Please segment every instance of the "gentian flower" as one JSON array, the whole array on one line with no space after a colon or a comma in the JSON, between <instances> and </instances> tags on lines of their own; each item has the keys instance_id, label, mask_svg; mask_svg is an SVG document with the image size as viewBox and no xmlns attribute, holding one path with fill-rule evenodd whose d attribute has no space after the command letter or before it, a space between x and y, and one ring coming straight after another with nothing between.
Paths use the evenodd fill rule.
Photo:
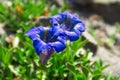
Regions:
<instances>
[{"instance_id":1,"label":"gentian flower","mask_svg":"<svg viewBox=\"0 0 120 80\"><path fill-rule=\"evenodd\" d=\"M63 12L65 13L61 13L54 16L50 18L50 21L52 25L54 31L56 31L55 35L56 33L56 36L61 35L65 36L65 37L71 41L74 41L80 38L78 37L80 36L83 31L84 33L85 25L78 17L67 12Z\"/></svg>"},{"instance_id":2,"label":"gentian flower","mask_svg":"<svg viewBox=\"0 0 120 80\"><path fill-rule=\"evenodd\" d=\"M34 27L27 31L26 34L33 42L33 45L35 50L38 55L40 55L41 64L42 63L46 63L49 58L54 51L56 52L60 52L64 50L66 48L65 44L67 39L71 40L69 41L74 41L78 39L82 32L84 32L85 26L84 24L78 17L67 12L63 12L65 13L61 13L54 16L49 19L50 21L50 23L51 27L47 28L49 27L38 26L40 27Z\"/></svg>"},{"instance_id":3,"label":"gentian flower","mask_svg":"<svg viewBox=\"0 0 120 80\"><path fill-rule=\"evenodd\" d=\"M61 35L61 37L57 36L54 35L52 28L45 27L39 26L41 27L34 27L30 29L30 30L26 32L26 35L30 37L32 39L34 48L37 54L40 55L41 59L40 57L41 61L41 63L46 63L49 58L54 51L59 52L63 51L65 48L65 44L64 43L65 41L62 37Z\"/></svg>"}]
</instances>

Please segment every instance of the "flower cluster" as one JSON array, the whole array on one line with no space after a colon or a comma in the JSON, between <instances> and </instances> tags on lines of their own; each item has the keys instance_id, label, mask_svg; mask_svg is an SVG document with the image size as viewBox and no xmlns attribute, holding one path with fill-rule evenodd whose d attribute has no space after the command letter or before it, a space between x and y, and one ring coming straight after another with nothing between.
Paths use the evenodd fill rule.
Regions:
<instances>
[{"instance_id":1,"label":"flower cluster","mask_svg":"<svg viewBox=\"0 0 120 80\"><path fill-rule=\"evenodd\" d=\"M64 50L66 48L65 44L67 40L74 41L78 39L82 32L84 32L85 25L84 24L78 17L67 12L63 12L65 13L61 13L54 16L49 19L50 21L50 23L51 27L42 27L44 26L34 27L30 29L30 30L26 32L26 35L30 37L31 40L32 38L34 48L37 54L40 55L41 63L46 63L49 58L54 51L56 52L60 52Z\"/></svg>"}]
</instances>

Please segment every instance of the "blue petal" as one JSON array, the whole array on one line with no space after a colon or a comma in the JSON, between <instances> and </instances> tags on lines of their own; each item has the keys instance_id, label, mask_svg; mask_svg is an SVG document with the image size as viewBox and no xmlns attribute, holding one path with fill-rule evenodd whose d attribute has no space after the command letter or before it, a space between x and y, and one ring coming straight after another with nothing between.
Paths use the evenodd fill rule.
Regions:
<instances>
[{"instance_id":1,"label":"blue petal","mask_svg":"<svg viewBox=\"0 0 120 80\"><path fill-rule=\"evenodd\" d=\"M67 16L66 17L70 19L74 17L74 15L73 15L68 12L64 12L63 14Z\"/></svg>"},{"instance_id":2,"label":"blue petal","mask_svg":"<svg viewBox=\"0 0 120 80\"><path fill-rule=\"evenodd\" d=\"M48 31L48 39L50 39L54 34L53 29L51 27Z\"/></svg>"},{"instance_id":3,"label":"blue petal","mask_svg":"<svg viewBox=\"0 0 120 80\"><path fill-rule=\"evenodd\" d=\"M62 36L66 33L60 28L56 29L56 32L54 33L55 34L53 35L57 37L62 35Z\"/></svg>"},{"instance_id":4,"label":"blue petal","mask_svg":"<svg viewBox=\"0 0 120 80\"><path fill-rule=\"evenodd\" d=\"M79 39L79 35L74 32L65 31L66 35L70 41L75 41Z\"/></svg>"},{"instance_id":5,"label":"blue petal","mask_svg":"<svg viewBox=\"0 0 120 80\"><path fill-rule=\"evenodd\" d=\"M51 27L53 28L49 29L49 37L53 38L53 37L56 38L56 37L64 35L64 32L62 28L58 27ZM49 38L49 39L50 39L51 38Z\"/></svg>"},{"instance_id":6,"label":"blue petal","mask_svg":"<svg viewBox=\"0 0 120 80\"><path fill-rule=\"evenodd\" d=\"M52 17L53 18L57 20L59 22L63 22L67 19L67 15L65 13L62 13L58 14Z\"/></svg>"},{"instance_id":7,"label":"blue petal","mask_svg":"<svg viewBox=\"0 0 120 80\"><path fill-rule=\"evenodd\" d=\"M43 34L43 27L39 26L41 27L33 27L29 30L27 31L25 35L29 37L33 40L39 36L39 35L42 36Z\"/></svg>"},{"instance_id":8,"label":"blue petal","mask_svg":"<svg viewBox=\"0 0 120 80\"><path fill-rule=\"evenodd\" d=\"M28 36L32 34L36 34L36 29L37 28L33 27L24 34Z\"/></svg>"},{"instance_id":9,"label":"blue petal","mask_svg":"<svg viewBox=\"0 0 120 80\"><path fill-rule=\"evenodd\" d=\"M52 17L51 18L57 19L55 20L60 21L62 18L61 13L56 15Z\"/></svg>"},{"instance_id":10,"label":"blue petal","mask_svg":"<svg viewBox=\"0 0 120 80\"><path fill-rule=\"evenodd\" d=\"M49 44L51 44L51 48L52 46L56 52L60 52L64 50L66 48L65 44L62 43L58 41L54 42Z\"/></svg>"},{"instance_id":11,"label":"blue petal","mask_svg":"<svg viewBox=\"0 0 120 80\"><path fill-rule=\"evenodd\" d=\"M77 29L72 30L78 35L80 36L82 32Z\"/></svg>"},{"instance_id":12,"label":"blue petal","mask_svg":"<svg viewBox=\"0 0 120 80\"><path fill-rule=\"evenodd\" d=\"M26 32L27 37L28 36L32 34L40 33L40 35L42 30L43 32L43 27L41 26L39 27L33 27L29 30Z\"/></svg>"},{"instance_id":13,"label":"blue petal","mask_svg":"<svg viewBox=\"0 0 120 80\"><path fill-rule=\"evenodd\" d=\"M38 36L37 34L30 34L29 37L31 40L34 40L39 37Z\"/></svg>"},{"instance_id":14,"label":"blue petal","mask_svg":"<svg viewBox=\"0 0 120 80\"><path fill-rule=\"evenodd\" d=\"M61 14L60 14L62 18L61 21L63 22L67 19L67 15L63 13Z\"/></svg>"},{"instance_id":15,"label":"blue petal","mask_svg":"<svg viewBox=\"0 0 120 80\"><path fill-rule=\"evenodd\" d=\"M55 41L56 40L58 36L63 35L60 33L64 33L62 29L58 29L54 30L52 27L50 30L49 28L48 35L48 41L51 42Z\"/></svg>"},{"instance_id":16,"label":"blue petal","mask_svg":"<svg viewBox=\"0 0 120 80\"><path fill-rule=\"evenodd\" d=\"M75 25L74 29L78 29L80 32L84 32L85 28L85 25L83 23L79 23Z\"/></svg>"},{"instance_id":17,"label":"blue petal","mask_svg":"<svg viewBox=\"0 0 120 80\"><path fill-rule=\"evenodd\" d=\"M58 39L57 40L63 43L64 45L66 42L66 37L64 36L60 36L56 38Z\"/></svg>"},{"instance_id":18,"label":"blue petal","mask_svg":"<svg viewBox=\"0 0 120 80\"><path fill-rule=\"evenodd\" d=\"M31 28L31 29L27 31L25 35L32 39L33 41L36 37L37 39L36 28L32 27L34 28Z\"/></svg>"},{"instance_id":19,"label":"blue petal","mask_svg":"<svg viewBox=\"0 0 120 80\"><path fill-rule=\"evenodd\" d=\"M72 24L74 24L74 25L78 23L84 23L78 18L75 17L71 19Z\"/></svg>"},{"instance_id":20,"label":"blue petal","mask_svg":"<svg viewBox=\"0 0 120 80\"><path fill-rule=\"evenodd\" d=\"M52 25L52 27L56 26L55 27L59 26L59 25L58 21L54 18L50 18L50 22Z\"/></svg>"},{"instance_id":21,"label":"blue petal","mask_svg":"<svg viewBox=\"0 0 120 80\"><path fill-rule=\"evenodd\" d=\"M39 55L46 45L44 42L37 38L38 39L33 40L33 45L35 50L38 55Z\"/></svg>"},{"instance_id":22,"label":"blue petal","mask_svg":"<svg viewBox=\"0 0 120 80\"><path fill-rule=\"evenodd\" d=\"M44 31L44 27L42 26L40 26L36 28L36 34L39 34L41 38L43 35Z\"/></svg>"}]
</instances>

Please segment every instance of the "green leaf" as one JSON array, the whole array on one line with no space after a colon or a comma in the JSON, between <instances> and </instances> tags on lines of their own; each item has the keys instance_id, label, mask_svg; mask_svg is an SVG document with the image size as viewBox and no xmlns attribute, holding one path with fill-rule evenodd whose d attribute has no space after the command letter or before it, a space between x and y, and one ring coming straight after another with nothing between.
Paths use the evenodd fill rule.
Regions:
<instances>
[{"instance_id":1,"label":"green leaf","mask_svg":"<svg viewBox=\"0 0 120 80\"><path fill-rule=\"evenodd\" d=\"M77 74L79 72L75 69L77 68L72 64L68 62L67 61L66 66L73 74Z\"/></svg>"},{"instance_id":2,"label":"green leaf","mask_svg":"<svg viewBox=\"0 0 120 80\"><path fill-rule=\"evenodd\" d=\"M15 49L13 48L12 48L8 50L5 50L4 57L2 59L5 66L8 67L11 61L12 51Z\"/></svg>"}]
</instances>

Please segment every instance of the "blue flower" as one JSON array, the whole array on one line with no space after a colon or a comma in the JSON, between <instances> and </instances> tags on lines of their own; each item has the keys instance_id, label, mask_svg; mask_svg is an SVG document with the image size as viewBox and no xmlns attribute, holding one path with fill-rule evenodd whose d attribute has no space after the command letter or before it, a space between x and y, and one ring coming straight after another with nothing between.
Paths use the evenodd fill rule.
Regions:
<instances>
[{"instance_id":1,"label":"blue flower","mask_svg":"<svg viewBox=\"0 0 120 80\"><path fill-rule=\"evenodd\" d=\"M65 13L61 13L50 18L51 27L47 28L49 27L38 26L40 27L34 27L27 31L26 34L33 42L33 45L35 50L38 55L40 55L41 63L46 63L49 58L54 51L56 52L60 52L64 50L66 48L65 44L67 39L71 40L69 41L74 41L78 39L82 32L84 32L85 26L85 25L78 17L67 12L63 12Z\"/></svg>"},{"instance_id":2,"label":"blue flower","mask_svg":"<svg viewBox=\"0 0 120 80\"><path fill-rule=\"evenodd\" d=\"M80 36L83 31L84 33L85 25L78 17L67 12L63 12L65 13L61 13L54 16L50 18L50 21L52 25L54 31L56 31L55 34L56 36L60 35L67 36L65 37L71 41L74 41L80 38L78 37Z\"/></svg>"},{"instance_id":3,"label":"blue flower","mask_svg":"<svg viewBox=\"0 0 120 80\"><path fill-rule=\"evenodd\" d=\"M62 37L61 35L61 37L57 36L55 36L54 31L53 32L52 28L50 28L39 26L41 27L34 27L30 29L30 30L26 32L26 35L30 37L32 39L34 48L37 54L40 55L41 59L42 64L43 63L46 63L50 56L54 51L59 52L63 51L66 47L64 43L65 41Z\"/></svg>"}]
</instances>

